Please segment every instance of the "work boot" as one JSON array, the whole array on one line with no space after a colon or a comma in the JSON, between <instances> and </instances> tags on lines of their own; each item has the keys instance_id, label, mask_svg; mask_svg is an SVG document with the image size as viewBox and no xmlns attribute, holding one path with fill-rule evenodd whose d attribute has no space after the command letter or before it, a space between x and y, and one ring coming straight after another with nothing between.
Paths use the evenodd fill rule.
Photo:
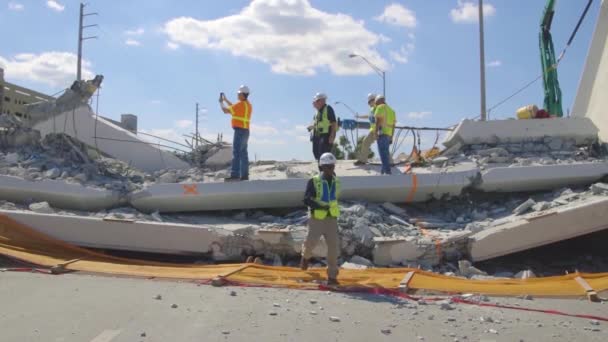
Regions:
<instances>
[{"instance_id":1,"label":"work boot","mask_svg":"<svg viewBox=\"0 0 608 342\"><path fill-rule=\"evenodd\" d=\"M242 180L238 177L231 177L233 176L225 178L224 177L224 182L236 182Z\"/></svg>"},{"instance_id":2,"label":"work boot","mask_svg":"<svg viewBox=\"0 0 608 342\"><path fill-rule=\"evenodd\" d=\"M304 258L302 258L300 264L300 269L306 271L308 269L309 265L309 260Z\"/></svg>"},{"instance_id":3,"label":"work boot","mask_svg":"<svg viewBox=\"0 0 608 342\"><path fill-rule=\"evenodd\" d=\"M339 285L338 280L335 278L328 278L327 283L328 286L335 286Z\"/></svg>"},{"instance_id":4,"label":"work boot","mask_svg":"<svg viewBox=\"0 0 608 342\"><path fill-rule=\"evenodd\" d=\"M249 177L247 176L245 177L241 177L240 180L243 181L248 181L249 179Z\"/></svg>"},{"instance_id":5,"label":"work boot","mask_svg":"<svg viewBox=\"0 0 608 342\"><path fill-rule=\"evenodd\" d=\"M355 167L356 166L360 166L365 165L368 163L364 162L358 160L354 162Z\"/></svg>"}]
</instances>

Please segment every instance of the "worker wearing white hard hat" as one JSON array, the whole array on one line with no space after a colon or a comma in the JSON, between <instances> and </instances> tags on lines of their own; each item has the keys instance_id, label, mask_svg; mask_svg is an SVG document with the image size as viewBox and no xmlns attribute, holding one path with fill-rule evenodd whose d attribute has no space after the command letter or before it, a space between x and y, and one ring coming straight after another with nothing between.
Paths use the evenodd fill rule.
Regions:
<instances>
[{"instance_id":1,"label":"worker wearing white hard hat","mask_svg":"<svg viewBox=\"0 0 608 342\"><path fill-rule=\"evenodd\" d=\"M382 164L381 174L391 174L391 163L390 146L392 143L396 120L396 116L394 110L386 104L385 97L382 95L378 95L375 100L376 107L374 112L377 138L377 142L378 150Z\"/></svg>"},{"instance_id":2,"label":"worker wearing white hard hat","mask_svg":"<svg viewBox=\"0 0 608 342\"><path fill-rule=\"evenodd\" d=\"M239 101L235 104L228 100L224 93L220 93L220 97L219 101L223 112L232 116L231 124L234 131L233 140L233 157L230 177L224 179L230 181L249 180L248 144L252 106L248 99L250 92L249 87L242 85L238 88L237 95ZM228 107L224 106L226 103Z\"/></svg>"},{"instance_id":3,"label":"worker wearing white hard hat","mask_svg":"<svg viewBox=\"0 0 608 342\"><path fill-rule=\"evenodd\" d=\"M375 113L375 99L377 95L370 92L367 97L367 102L370 109L369 114L365 115L357 115L356 118L359 119L368 119L370 123L370 129L367 136L362 140L361 147L358 153L357 158L355 165L362 165L366 164L369 158L373 156L370 150L372 145L377 139L376 135L375 120L374 111Z\"/></svg>"},{"instance_id":4,"label":"worker wearing white hard hat","mask_svg":"<svg viewBox=\"0 0 608 342\"><path fill-rule=\"evenodd\" d=\"M312 252L322 236L324 237L327 247L327 268L328 285L337 285L338 267L337 263L340 249L340 244L338 232L338 225L339 209L338 200L340 192L340 182L335 173L336 156L328 152L321 155L319 161L321 172L317 175L310 179L307 185L304 198L304 203L309 207L310 215L308 222L308 231L306 239L302 247L302 256L300 266L303 271L308 269L309 261L312 256Z\"/></svg>"},{"instance_id":5,"label":"worker wearing white hard hat","mask_svg":"<svg viewBox=\"0 0 608 342\"><path fill-rule=\"evenodd\" d=\"M308 127L309 131L311 131L311 139L314 157L318 161L322 154L330 151L334 143L338 126L335 113L332 107L327 104L327 95L323 93L318 93L313 96L313 106L317 111L313 118L313 124Z\"/></svg>"}]
</instances>

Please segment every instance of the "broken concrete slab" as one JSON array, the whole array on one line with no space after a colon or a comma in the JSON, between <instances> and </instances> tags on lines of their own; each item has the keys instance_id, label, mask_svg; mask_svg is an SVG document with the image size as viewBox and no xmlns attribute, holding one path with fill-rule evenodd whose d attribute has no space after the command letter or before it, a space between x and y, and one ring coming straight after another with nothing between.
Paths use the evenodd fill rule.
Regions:
<instances>
[{"instance_id":1,"label":"broken concrete slab","mask_svg":"<svg viewBox=\"0 0 608 342\"><path fill-rule=\"evenodd\" d=\"M580 162L582 163L547 165L539 165L490 168L481 172L481 182L473 186L477 189L486 192L514 192L529 191L548 190L568 186L583 185L593 183L608 174L608 162Z\"/></svg>"},{"instance_id":2,"label":"broken concrete slab","mask_svg":"<svg viewBox=\"0 0 608 342\"><path fill-rule=\"evenodd\" d=\"M420 247L413 238L374 238L375 245L373 251L373 262L378 266L386 266L411 262L416 262L426 251Z\"/></svg>"},{"instance_id":3,"label":"broken concrete slab","mask_svg":"<svg viewBox=\"0 0 608 342\"><path fill-rule=\"evenodd\" d=\"M208 253L216 249L228 255L240 257L239 246L231 238L231 233L224 230L193 225L170 223L148 222L112 219L108 220L94 217L72 216L53 214L43 214L20 211L14 211L0 210L0 215L5 215L33 229L57 239L79 246L97 248L172 254L197 254Z\"/></svg>"},{"instance_id":4,"label":"broken concrete slab","mask_svg":"<svg viewBox=\"0 0 608 342\"><path fill-rule=\"evenodd\" d=\"M53 207L73 210L94 211L111 208L122 203L121 197L118 192L81 186L83 185L54 180L47 179L39 181L31 181L11 176L0 175L0 198L13 202L26 203L34 201L39 202L47 201Z\"/></svg>"},{"instance_id":5,"label":"broken concrete slab","mask_svg":"<svg viewBox=\"0 0 608 342\"><path fill-rule=\"evenodd\" d=\"M191 166L173 154L126 130L100 116L96 116L88 105L82 105L74 111L70 110L38 123L33 127L44 136L51 133L63 132L77 139L90 146L94 146L108 155L128 163L134 167L144 171L151 172L163 169L184 169ZM64 128L63 122L67 122Z\"/></svg>"},{"instance_id":6,"label":"broken concrete slab","mask_svg":"<svg viewBox=\"0 0 608 342\"><path fill-rule=\"evenodd\" d=\"M299 207L303 206L303 195L308 179L277 179L275 180L256 180L240 182L221 183L155 184L131 195L129 201L133 207L146 212L177 212L242 209ZM431 199L460 195L463 189L471 184L478 173L477 168L468 166L453 171L445 170L415 174L384 176L349 176L341 177L341 199L383 203L387 201L399 203L422 202Z\"/></svg>"},{"instance_id":7,"label":"broken concrete slab","mask_svg":"<svg viewBox=\"0 0 608 342\"><path fill-rule=\"evenodd\" d=\"M577 145L587 144L597 140L598 129L592 121L586 118L554 118L552 119L508 120L498 120L482 121L464 120L448 135L443 143L448 148L459 143L463 145L484 144L511 143L542 141L545 136L557 137L569 139L574 139Z\"/></svg>"},{"instance_id":8,"label":"broken concrete slab","mask_svg":"<svg viewBox=\"0 0 608 342\"><path fill-rule=\"evenodd\" d=\"M590 233L608 228L608 198L604 197L594 196L579 203L575 203L541 212L534 212L486 229L471 236L469 245L470 255L473 261L481 261L513 253Z\"/></svg>"}]
</instances>

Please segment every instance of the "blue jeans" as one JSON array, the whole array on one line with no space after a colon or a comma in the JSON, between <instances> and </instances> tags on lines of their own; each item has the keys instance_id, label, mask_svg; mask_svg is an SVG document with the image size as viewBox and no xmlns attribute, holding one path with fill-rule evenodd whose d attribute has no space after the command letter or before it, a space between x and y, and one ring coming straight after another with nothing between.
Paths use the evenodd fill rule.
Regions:
<instances>
[{"instance_id":1,"label":"blue jeans","mask_svg":"<svg viewBox=\"0 0 608 342\"><path fill-rule=\"evenodd\" d=\"M233 156L231 174L231 178L248 178L249 172L248 148L249 131L248 129L238 128L234 128L233 147Z\"/></svg>"},{"instance_id":2,"label":"blue jeans","mask_svg":"<svg viewBox=\"0 0 608 342\"><path fill-rule=\"evenodd\" d=\"M390 161L391 159L389 150L391 137L383 134L378 137L377 141L377 145L382 165L381 174L391 174L391 168Z\"/></svg>"}]
</instances>

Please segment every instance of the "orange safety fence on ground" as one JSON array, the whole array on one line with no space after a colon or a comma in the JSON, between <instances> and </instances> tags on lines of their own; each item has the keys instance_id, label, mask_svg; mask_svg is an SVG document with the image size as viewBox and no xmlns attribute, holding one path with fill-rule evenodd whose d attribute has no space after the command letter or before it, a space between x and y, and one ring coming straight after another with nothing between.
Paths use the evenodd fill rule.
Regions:
<instances>
[{"instance_id":1,"label":"orange safety fence on ground","mask_svg":"<svg viewBox=\"0 0 608 342\"><path fill-rule=\"evenodd\" d=\"M296 268L267 266L254 264L206 265L186 265L136 260L111 256L77 247L47 236L19 223L4 215L0 215L0 254L33 264L48 267L62 265L67 270L126 276L202 280L208 280L219 277L241 284L261 285L292 288L317 288L320 281L325 280L325 269L315 268L305 271ZM362 270L341 270L338 278L340 285L346 288L370 288L397 289L406 280L407 289L432 291L447 293L473 293L509 296L523 295L546 296L586 296L590 289L599 292L608 290L608 273L594 274L577 273L568 275L520 280L516 279L474 280L446 276L411 268L375 268Z\"/></svg>"}]
</instances>

